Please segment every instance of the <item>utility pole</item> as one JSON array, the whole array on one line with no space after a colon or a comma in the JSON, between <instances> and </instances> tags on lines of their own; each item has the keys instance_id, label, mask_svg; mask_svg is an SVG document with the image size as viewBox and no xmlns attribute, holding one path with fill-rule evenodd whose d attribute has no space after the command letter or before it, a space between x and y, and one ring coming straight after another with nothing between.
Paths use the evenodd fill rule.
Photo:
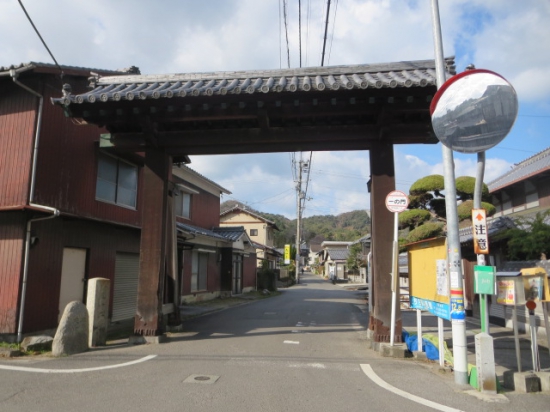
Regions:
<instances>
[{"instance_id":1,"label":"utility pole","mask_svg":"<svg viewBox=\"0 0 550 412\"><path fill-rule=\"evenodd\" d=\"M300 254L301 232L301 225L302 203L302 198L304 197L304 193L302 191L302 171L304 162L303 162L301 156L298 165L298 179L296 183L296 189L297 193L296 197L297 201L297 219L296 242L296 255L295 260L296 280L298 284L300 280Z\"/></svg>"}]
</instances>

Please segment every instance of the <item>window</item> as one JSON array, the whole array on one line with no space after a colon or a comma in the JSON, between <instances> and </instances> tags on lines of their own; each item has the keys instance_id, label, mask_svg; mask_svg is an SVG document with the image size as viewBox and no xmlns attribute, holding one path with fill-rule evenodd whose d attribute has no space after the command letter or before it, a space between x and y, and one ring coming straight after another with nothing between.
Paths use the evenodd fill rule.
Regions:
<instances>
[{"instance_id":1,"label":"window","mask_svg":"<svg viewBox=\"0 0 550 412\"><path fill-rule=\"evenodd\" d=\"M258 236L258 229L250 229L250 236Z\"/></svg>"},{"instance_id":2,"label":"window","mask_svg":"<svg viewBox=\"0 0 550 412\"><path fill-rule=\"evenodd\" d=\"M98 169L96 187L96 199L136 209L138 177L138 171L137 167L119 159L102 154L98 156Z\"/></svg>"},{"instance_id":3,"label":"window","mask_svg":"<svg viewBox=\"0 0 550 412\"><path fill-rule=\"evenodd\" d=\"M183 217L188 219L190 218L191 202L191 194L180 191L176 191L177 195L175 198L175 211L177 216Z\"/></svg>"},{"instance_id":4,"label":"window","mask_svg":"<svg viewBox=\"0 0 550 412\"><path fill-rule=\"evenodd\" d=\"M192 251L192 260L191 283L191 292L207 290L207 274L208 260L209 254L196 251Z\"/></svg>"}]
</instances>

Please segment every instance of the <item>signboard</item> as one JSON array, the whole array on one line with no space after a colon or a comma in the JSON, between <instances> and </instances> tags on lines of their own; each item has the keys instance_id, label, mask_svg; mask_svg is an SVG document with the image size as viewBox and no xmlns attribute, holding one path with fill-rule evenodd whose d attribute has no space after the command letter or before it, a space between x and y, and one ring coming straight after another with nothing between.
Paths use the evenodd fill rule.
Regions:
<instances>
[{"instance_id":1,"label":"signboard","mask_svg":"<svg viewBox=\"0 0 550 412\"><path fill-rule=\"evenodd\" d=\"M285 265L289 265L290 263L290 245L288 244L287 243L284 247L284 263Z\"/></svg>"},{"instance_id":2,"label":"signboard","mask_svg":"<svg viewBox=\"0 0 550 412\"><path fill-rule=\"evenodd\" d=\"M450 306L448 303L438 302L411 296L410 299L410 308L417 309L427 311L438 317L442 318L446 320L451 320L450 310Z\"/></svg>"},{"instance_id":3,"label":"signboard","mask_svg":"<svg viewBox=\"0 0 550 412\"><path fill-rule=\"evenodd\" d=\"M486 211L483 209L472 209L472 216L474 247L474 253L479 254L489 254L489 242L487 230L486 217Z\"/></svg>"},{"instance_id":4,"label":"signboard","mask_svg":"<svg viewBox=\"0 0 550 412\"><path fill-rule=\"evenodd\" d=\"M451 299L449 291L449 272L446 258L447 254L446 238L442 238L432 239L414 243L407 246L409 258L409 285L410 307L414 309L424 310L444 319L451 320Z\"/></svg>"},{"instance_id":5,"label":"signboard","mask_svg":"<svg viewBox=\"0 0 550 412\"><path fill-rule=\"evenodd\" d=\"M516 305L516 300L515 285L516 281L513 279L499 279L497 282L497 303L505 305Z\"/></svg>"},{"instance_id":6,"label":"signboard","mask_svg":"<svg viewBox=\"0 0 550 412\"><path fill-rule=\"evenodd\" d=\"M474 268L474 293L481 294L492 295L496 293L495 287L496 285L495 280L496 268L493 266L477 266L477 264Z\"/></svg>"},{"instance_id":7,"label":"signboard","mask_svg":"<svg viewBox=\"0 0 550 412\"><path fill-rule=\"evenodd\" d=\"M408 196L404 193L400 191L392 191L386 196L385 203L387 208L390 212L399 213L407 209L409 202Z\"/></svg>"}]
</instances>

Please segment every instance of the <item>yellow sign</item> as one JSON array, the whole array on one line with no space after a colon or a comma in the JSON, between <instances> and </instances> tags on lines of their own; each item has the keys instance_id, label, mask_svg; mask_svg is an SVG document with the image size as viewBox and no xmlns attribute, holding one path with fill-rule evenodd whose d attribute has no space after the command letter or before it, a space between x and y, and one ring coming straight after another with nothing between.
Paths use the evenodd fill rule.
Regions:
<instances>
[{"instance_id":1,"label":"yellow sign","mask_svg":"<svg viewBox=\"0 0 550 412\"><path fill-rule=\"evenodd\" d=\"M290 245L288 244L286 244L284 248L284 264L288 265L289 263L290 265Z\"/></svg>"}]
</instances>

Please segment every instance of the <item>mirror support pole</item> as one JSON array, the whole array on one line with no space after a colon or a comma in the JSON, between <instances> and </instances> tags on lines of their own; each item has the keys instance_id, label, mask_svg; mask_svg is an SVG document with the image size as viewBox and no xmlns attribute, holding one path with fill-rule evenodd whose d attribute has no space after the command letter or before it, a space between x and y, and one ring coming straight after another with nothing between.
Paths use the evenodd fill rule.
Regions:
<instances>
[{"instance_id":1,"label":"mirror support pole","mask_svg":"<svg viewBox=\"0 0 550 412\"><path fill-rule=\"evenodd\" d=\"M463 284L460 246L458 228L458 218L453 153L451 149L442 144L444 171L444 179L446 198L447 232L447 266L449 271L451 290L451 316L455 383L461 385L468 385L467 352ZM437 83L438 90L445 81L445 72L442 41L439 13L438 0L432 0L432 22L434 42Z\"/></svg>"}]
</instances>

